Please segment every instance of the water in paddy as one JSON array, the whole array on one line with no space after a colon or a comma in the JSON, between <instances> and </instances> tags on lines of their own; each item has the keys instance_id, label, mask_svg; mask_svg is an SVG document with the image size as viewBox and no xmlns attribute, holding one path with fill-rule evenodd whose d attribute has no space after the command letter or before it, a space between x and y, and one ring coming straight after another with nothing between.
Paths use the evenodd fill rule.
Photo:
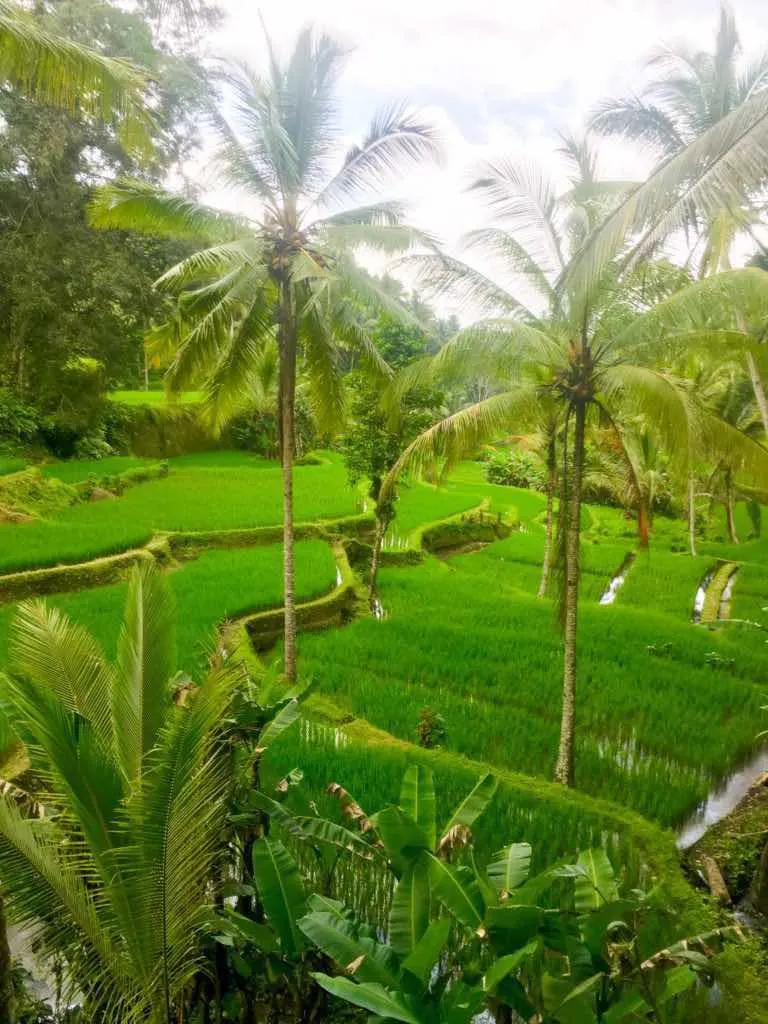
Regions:
<instances>
[{"instance_id":1,"label":"water in paddy","mask_svg":"<svg viewBox=\"0 0 768 1024\"><path fill-rule=\"evenodd\" d=\"M687 849L699 840L709 828L723 819L742 801L757 778L768 770L768 745L759 750L741 767L730 774L707 798L681 827L677 834L677 847L683 850Z\"/></svg>"},{"instance_id":2,"label":"water in paddy","mask_svg":"<svg viewBox=\"0 0 768 1024\"><path fill-rule=\"evenodd\" d=\"M729 619L730 611L730 607L733 589L739 571L738 566L730 575L723 590L718 611L718 619Z\"/></svg>"},{"instance_id":3,"label":"water in paddy","mask_svg":"<svg viewBox=\"0 0 768 1024\"><path fill-rule=\"evenodd\" d=\"M700 623L706 599L708 588L716 571L711 570L704 578L699 585L695 595L692 619L693 623Z\"/></svg>"},{"instance_id":4,"label":"water in paddy","mask_svg":"<svg viewBox=\"0 0 768 1024\"><path fill-rule=\"evenodd\" d=\"M600 605L610 605L614 603L619 590L623 586L630 568L635 558L634 553L629 553L614 577L611 580L607 588L601 596L599 602Z\"/></svg>"}]
</instances>

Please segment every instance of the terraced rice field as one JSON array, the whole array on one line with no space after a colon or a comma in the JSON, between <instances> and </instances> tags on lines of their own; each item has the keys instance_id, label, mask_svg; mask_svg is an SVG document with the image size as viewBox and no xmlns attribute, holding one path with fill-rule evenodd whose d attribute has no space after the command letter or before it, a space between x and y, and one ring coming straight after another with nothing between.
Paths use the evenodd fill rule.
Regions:
<instances>
[{"instance_id":1,"label":"terraced rice field","mask_svg":"<svg viewBox=\"0 0 768 1024\"><path fill-rule=\"evenodd\" d=\"M300 637L300 670L317 682L316 711L368 722L396 739L412 744L420 711L429 706L444 717L447 730L444 753L446 802L476 769L450 757L463 756L529 781L507 789L482 829L484 835L537 839L550 858L606 834L606 818L586 801L555 805L537 789L551 776L558 735L562 652L553 599L536 600L544 540L542 495L484 483L481 466L467 462L441 489L418 483L403 489L389 547L416 544L425 525L478 508L519 525L511 536L475 552L381 572L384 621L362 617L344 629ZM768 658L762 630L735 622L711 632L690 622L696 586L720 557L744 560L734 589L732 618L760 622L768 591L768 544L758 539L733 548L718 538L719 523L695 560L684 554L684 524L660 520L650 552L637 556L612 606L598 604L611 579L635 545L634 524L615 509L585 509L578 712L577 786L585 794L619 803L666 827L679 824L725 774L754 748ZM118 500L74 507L47 522L0 527L0 571L74 561L143 543L159 529L209 530L277 524L281 514L281 477L275 464L243 453L217 452L171 460L171 475L133 487ZM280 547L207 551L170 574L179 614L177 646L181 668L199 673L217 625L225 619L281 603ZM377 806L396 795L399 772L414 748L378 745L373 756L367 740L315 727L317 734L288 733L274 750L264 770L276 777L299 764L318 800L331 777L348 785L365 805ZM363 491L349 487L339 456L326 454L321 465L296 467L297 521L308 521L356 513L363 507ZM125 588L121 584L52 597L55 604L89 627L109 650L114 646ZM334 586L336 568L327 543L307 540L297 547L298 591L302 601L326 592ZM68 463L46 467L45 472L76 483L108 468L103 464ZM0 651L4 650L12 607L0 608ZM109 473L135 467L142 460L110 460Z\"/></svg>"}]
</instances>

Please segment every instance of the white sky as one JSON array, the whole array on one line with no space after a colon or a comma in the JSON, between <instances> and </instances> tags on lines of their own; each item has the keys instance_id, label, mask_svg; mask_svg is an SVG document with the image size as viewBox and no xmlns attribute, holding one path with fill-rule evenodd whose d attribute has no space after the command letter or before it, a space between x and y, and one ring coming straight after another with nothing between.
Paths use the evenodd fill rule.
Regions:
<instances>
[{"instance_id":1,"label":"white sky","mask_svg":"<svg viewBox=\"0 0 768 1024\"><path fill-rule=\"evenodd\" d=\"M340 85L342 129L351 139L362 136L375 110L400 98L419 108L442 130L447 156L443 168L426 168L395 184L394 194L410 203L412 222L437 234L451 247L460 234L481 222L481 214L462 190L474 165L490 155L533 158L555 173L559 165L554 153L560 131L578 130L601 97L626 95L641 84L640 69L647 54L662 44L684 42L696 49L712 48L718 13L718 0L377 0L220 0L227 14L224 25L206 44L208 54L245 60L257 67L264 58L260 15L279 48L288 48L299 27L310 21L328 31L352 51ZM734 0L733 5L746 57L768 47L768 0ZM600 142L601 174L613 178L641 178L651 167L647 157L619 142ZM207 198L231 205L231 199L210 188Z\"/></svg>"}]
</instances>

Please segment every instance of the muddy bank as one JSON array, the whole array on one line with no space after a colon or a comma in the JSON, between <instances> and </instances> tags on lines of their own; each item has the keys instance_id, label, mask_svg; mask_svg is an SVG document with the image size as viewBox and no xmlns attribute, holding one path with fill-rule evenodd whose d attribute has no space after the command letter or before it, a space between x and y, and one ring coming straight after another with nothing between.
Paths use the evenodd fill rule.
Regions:
<instances>
[{"instance_id":1,"label":"muddy bank","mask_svg":"<svg viewBox=\"0 0 768 1024\"><path fill-rule=\"evenodd\" d=\"M753 917L764 926L768 917L768 791L768 771L764 771L747 789L742 799L728 814L712 825L686 849L684 860L686 867L699 883L705 885L721 903L728 903L740 909L748 919ZM725 886L725 894L718 891L717 875Z\"/></svg>"}]
</instances>

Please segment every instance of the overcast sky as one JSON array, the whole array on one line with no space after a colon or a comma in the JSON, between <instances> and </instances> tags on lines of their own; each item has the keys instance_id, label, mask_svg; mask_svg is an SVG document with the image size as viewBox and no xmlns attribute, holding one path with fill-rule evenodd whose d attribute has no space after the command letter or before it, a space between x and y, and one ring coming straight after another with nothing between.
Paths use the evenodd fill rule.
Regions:
<instances>
[{"instance_id":1,"label":"overcast sky","mask_svg":"<svg viewBox=\"0 0 768 1024\"><path fill-rule=\"evenodd\" d=\"M327 30L351 51L340 87L344 134L359 138L377 109L399 97L422 109L441 129L448 155L444 168L425 170L398 184L397 195L412 204L412 221L436 233L450 246L462 231L478 224L478 212L461 190L473 165L489 154L536 158L556 173L558 132L578 129L600 97L625 95L640 86L643 59L658 46L684 41L695 48L712 49L718 14L718 0L431 0L220 0L227 14L223 27L207 42L210 54L247 60L257 66L263 59L261 16L280 49L288 48L298 28L310 21ZM768 46L768 0L735 0L733 5L746 57ZM601 172L607 177L639 178L651 167L647 158L622 144L601 142Z\"/></svg>"}]
</instances>

